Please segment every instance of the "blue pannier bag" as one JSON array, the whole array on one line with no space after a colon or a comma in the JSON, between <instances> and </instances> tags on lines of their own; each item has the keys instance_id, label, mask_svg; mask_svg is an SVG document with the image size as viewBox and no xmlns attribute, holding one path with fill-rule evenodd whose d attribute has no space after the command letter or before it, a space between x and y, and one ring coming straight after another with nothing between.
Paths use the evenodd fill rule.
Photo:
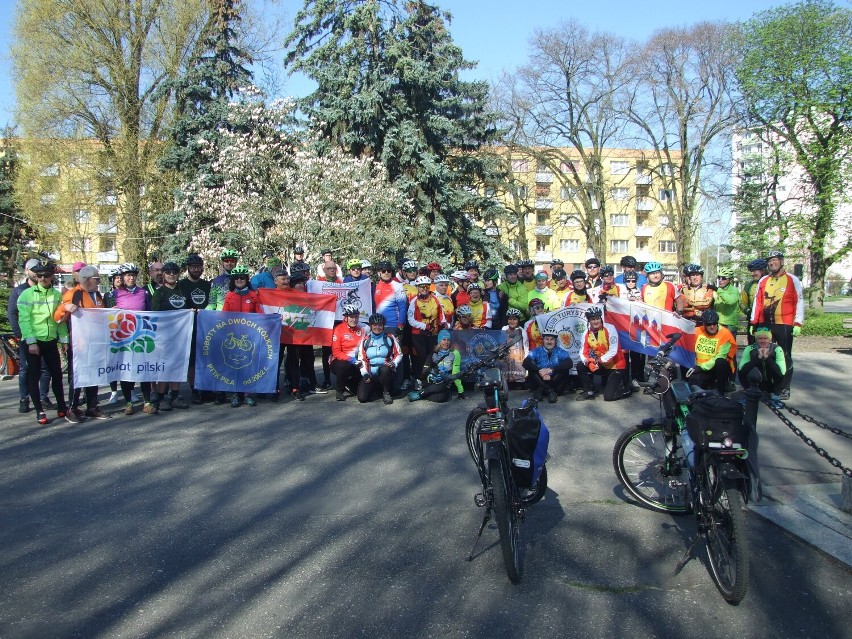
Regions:
<instances>
[{"instance_id":1,"label":"blue pannier bag","mask_svg":"<svg viewBox=\"0 0 852 639\"><path fill-rule=\"evenodd\" d=\"M516 484L521 488L530 488L536 484L546 461L549 442L549 431L534 403L525 401L519 408L511 409L508 422L507 435L511 469Z\"/></svg>"}]
</instances>

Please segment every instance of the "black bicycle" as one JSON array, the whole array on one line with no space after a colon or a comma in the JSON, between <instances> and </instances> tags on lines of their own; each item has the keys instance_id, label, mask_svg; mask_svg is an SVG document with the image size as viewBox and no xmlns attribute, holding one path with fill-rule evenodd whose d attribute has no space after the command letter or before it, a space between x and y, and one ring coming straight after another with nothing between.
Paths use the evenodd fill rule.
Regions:
<instances>
[{"instance_id":1,"label":"black bicycle","mask_svg":"<svg viewBox=\"0 0 852 639\"><path fill-rule=\"evenodd\" d=\"M732 604L737 604L745 597L749 575L749 556L744 517L744 504L748 499L751 481L747 462L749 435L754 423L760 392L746 394L751 408L745 416L742 405L715 392L689 386L685 381L673 379L678 366L667 357L681 335L676 332L648 364L649 381L641 384L651 394L657 396L661 404L661 418L649 419L623 433L615 443L612 460L617 477L627 492L641 504L652 510L674 514L695 513L699 536L704 538L711 575L724 599Z\"/></svg>"},{"instance_id":2,"label":"black bicycle","mask_svg":"<svg viewBox=\"0 0 852 639\"><path fill-rule=\"evenodd\" d=\"M534 460L512 453L509 441L518 437L517 432L512 432L512 417L521 415L518 411L524 411L538 419L535 400L529 400L524 408L511 410L508 401L508 389L500 363L515 342L511 341L489 353L464 371L459 376L476 373L476 384L483 392L485 402L468 413L465 429L469 452L477 467L482 485L482 491L474 496L477 507L485 507L485 513L477 535L477 544L492 514L497 524L504 566L511 582L519 583L523 572L523 548L521 527L527 508L541 500L547 489L547 465L542 461L538 469ZM476 543L468 559L472 561ZM526 483L522 478L532 478Z\"/></svg>"}]
</instances>

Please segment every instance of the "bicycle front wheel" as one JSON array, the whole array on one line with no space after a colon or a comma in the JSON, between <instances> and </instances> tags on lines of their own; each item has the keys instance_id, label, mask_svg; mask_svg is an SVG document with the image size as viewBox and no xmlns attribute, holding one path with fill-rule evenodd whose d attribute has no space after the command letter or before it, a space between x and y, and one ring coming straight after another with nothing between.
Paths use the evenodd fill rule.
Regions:
<instances>
[{"instance_id":1,"label":"bicycle front wheel","mask_svg":"<svg viewBox=\"0 0 852 639\"><path fill-rule=\"evenodd\" d=\"M465 428L467 445L471 456L475 464L479 465L480 451L481 446L477 434L477 428L479 421L487 415L484 409L478 407L471 410L467 418Z\"/></svg>"},{"instance_id":2,"label":"bicycle front wheel","mask_svg":"<svg viewBox=\"0 0 852 639\"><path fill-rule=\"evenodd\" d=\"M691 512L688 497L688 475L682 458L673 458L669 452L672 445L671 439L667 442L660 426L636 426L622 433L614 447L612 460L615 472L620 482L629 494L641 504L654 511L675 514L686 514Z\"/></svg>"},{"instance_id":3,"label":"bicycle front wheel","mask_svg":"<svg viewBox=\"0 0 852 639\"><path fill-rule=\"evenodd\" d=\"M523 555L521 546L520 531L520 515L518 505L514 503L510 489L511 480L508 475L509 469L502 460L498 459L488 459L489 481L493 496L493 509L498 528L503 561L509 580L513 583L519 583L521 579Z\"/></svg>"},{"instance_id":4,"label":"bicycle front wheel","mask_svg":"<svg viewBox=\"0 0 852 639\"><path fill-rule=\"evenodd\" d=\"M749 563L742 497L739 490L732 488L718 491L718 495L707 508L706 519L705 541L712 577L724 599L729 603L735 605L739 604L745 596L749 578Z\"/></svg>"}]
</instances>

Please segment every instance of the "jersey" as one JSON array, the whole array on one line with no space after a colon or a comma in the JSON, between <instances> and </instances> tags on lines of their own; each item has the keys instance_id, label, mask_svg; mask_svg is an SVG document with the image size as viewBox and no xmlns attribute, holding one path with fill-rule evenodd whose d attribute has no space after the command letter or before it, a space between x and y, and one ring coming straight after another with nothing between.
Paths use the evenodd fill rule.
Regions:
<instances>
[{"instance_id":1,"label":"jersey","mask_svg":"<svg viewBox=\"0 0 852 639\"><path fill-rule=\"evenodd\" d=\"M388 281L380 280L375 284L374 299L374 304L375 312L385 317L387 327L392 328L400 328L406 323L407 307L407 298L402 284L393 280Z\"/></svg>"},{"instance_id":2,"label":"jersey","mask_svg":"<svg viewBox=\"0 0 852 639\"><path fill-rule=\"evenodd\" d=\"M682 313L683 317L693 320L699 320L703 312L714 306L714 292L703 283L701 286L694 288L688 285L683 285L680 292L684 299L684 307Z\"/></svg>"},{"instance_id":3,"label":"jersey","mask_svg":"<svg viewBox=\"0 0 852 639\"><path fill-rule=\"evenodd\" d=\"M661 281L656 285L648 283L640 287L642 299L646 304L668 311L675 311L675 301L680 295L680 291L675 287L673 283L666 281Z\"/></svg>"},{"instance_id":4,"label":"jersey","mask_svg":"<svg viewBox=\"0 0 852 639\"><path fill-rule=\"evenodd\" d=\"M719 325L716 335L710 335L704 326L696 326L695 337L695 346L696 366L704 370L709 370L713 367L716 360L721 358L726 359L732 373L735 371L737 345L732 333L726 327Z\"/></svg>"},{"instance_id":5,"label":"jersey","mask_svg":"<svg viewBox=\"0 0 852 639\"><path fill-rule=\"evenodd\" d=\"M596 356L599 364L602 368L613 370L626 368L626 363L623 352L619 347L618 334L614 326L604 322L600 330L594 331L588 326L583 336L580 354L581 360L586 364Z\"/></svg>"},{"instance_id":6,"label":"jersey","mask_svg":"<svg viewBox=\"0 0 852 639\"><path fill-rule=\"evenodd\" d=\"M755 292L755 297L751 317L751 324L779 324L791 326L801 326L804 319L804 303L801 283L798 278L781 270L777 276L768 275L763 277L759 282Z\"/></svg>"}]
</instances>

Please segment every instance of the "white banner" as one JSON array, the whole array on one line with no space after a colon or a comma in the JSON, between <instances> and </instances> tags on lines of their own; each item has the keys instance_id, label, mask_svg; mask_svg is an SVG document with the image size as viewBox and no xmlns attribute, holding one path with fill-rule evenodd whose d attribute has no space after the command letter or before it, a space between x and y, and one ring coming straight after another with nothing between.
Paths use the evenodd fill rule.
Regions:
<instances>
[{"instance_id":1,"label":"white banner","mask_svg":"<svg viewBox=\"0 0 852 639\"><path fill-rule=\"evenodd\" d=\"M537 316L536 321L540 332L553 331L559 335L558 344L569 352L572 360L576 363L580 358L579 354L582 347L582 339L587 327L587 321L585 315L586 310L593 306L603 306L584 303L561 308L549 313Z\"/></svg>"},{"instance_id":2,"label":"white banner","mask_svg":"<svg viewBox=\"0 0 852 639\"><path fill-rule=\"evenodd\" d=\"M335 283L314 280L309 280L307 284L308 293L334 295L337 299L335 320L342 321L342 305L347 304L353 304L361 309L360 322L366 324L368 318L373 312L373 305L371 280L366 279L355 282Z\"/></svg>"},{"instance_id":3,"label":"white banner","mask_svg":"<svg viewBox=\"0 0 852 639\"><path fill-rule=\"evenodd\" d=\"M74 384L75 388L105 385L112 381L154 382L186 381L194 316L192 310L162 311L134 311L111 308L107 309L79 309L71 316Z\"/></svg>"}]
</instances>

